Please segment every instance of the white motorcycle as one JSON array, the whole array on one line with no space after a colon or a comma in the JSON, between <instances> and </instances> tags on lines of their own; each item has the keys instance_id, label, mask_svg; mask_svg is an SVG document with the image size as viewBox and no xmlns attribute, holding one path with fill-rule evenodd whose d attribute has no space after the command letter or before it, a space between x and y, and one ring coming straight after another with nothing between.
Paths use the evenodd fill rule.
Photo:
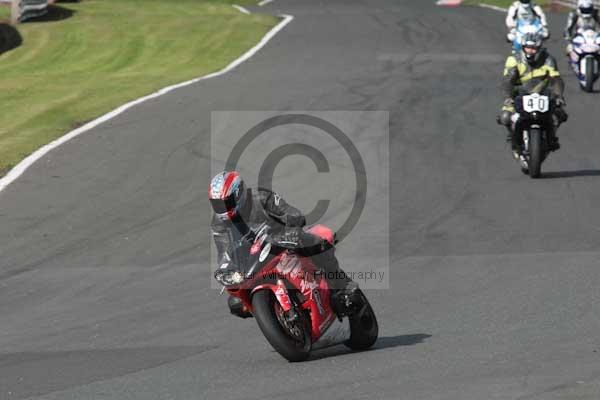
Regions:
<instances>
[{"instance_id":1,"label":"white motorcycle","mask_svg":"<svg viewBox=\"0 0 600 400\"><path fill-rule=\"evenodd\" d=\"M600 34L592 29L581 29L571 40L570 52L568 56L570 65L578 78L582 89L587 92L593 92L595 82L600 76L600 72L599 68L600 62Z\"/></svg>"}]
</instances>

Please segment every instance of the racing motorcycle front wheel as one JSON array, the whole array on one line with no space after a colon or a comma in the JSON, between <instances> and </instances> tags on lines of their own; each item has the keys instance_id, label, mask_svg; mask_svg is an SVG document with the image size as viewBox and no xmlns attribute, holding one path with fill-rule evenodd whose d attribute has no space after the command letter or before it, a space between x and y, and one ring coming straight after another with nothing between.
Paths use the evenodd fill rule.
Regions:
<instances>
[{"instance_id":1,"label":"racing motorcycle front wheel","mask_svg":"<svg viewBox=\"0 0 600 400\"><path fill-rule=\"evenodd\" d=\"M295 316L294 320L290 320L276 299L272 291L268 290L259 290L252 296L252 303L254 316L263 334L274 349L282 356L291 362L297 362L306 360L309 357L312 343L311 342L310 325L307 321L305 316L302 312Z\"/></svg>"},{"instance_id":2,"label":"racing motorcycle front wheel","mask_svg":"<svg viewBox=\"0 0 600 400\"><path fill-rule=\"evenodd\" d=\"M594 82L595 65L596 61L593 57L587 57L584 62L585 62L586 71L585 76L585 81L582 88L585 92L591 93L593 92Z\"/></svg>"},{"instance_id":3,"label":"racing motorcycle front wheel","mask_svg":"<svg viewBox=\"0 0 600 400\"><path fill-rule=\"evenodd\" d=\"M541 174L541 165L543 160L544 154L544 146L541 129L537 128L532 128L529 132L529 160L528 164L529 168L529 174L531 178L535 179L540 178Z\"/></svg>"}]
</instances>

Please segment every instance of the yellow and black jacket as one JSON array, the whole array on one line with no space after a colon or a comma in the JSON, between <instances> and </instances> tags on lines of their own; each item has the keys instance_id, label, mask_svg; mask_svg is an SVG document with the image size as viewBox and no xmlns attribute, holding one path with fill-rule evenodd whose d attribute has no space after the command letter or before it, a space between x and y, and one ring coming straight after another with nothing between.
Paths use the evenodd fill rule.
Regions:
<instances>
[{"instance_id":1,"label":"yellow and black jacket","mask_svg":"<svg viewBox=\"0 0 600 400\"><path fill-rule=\"evenodd\" d=\"M529 92L533 91L535 87L545 82L550 89L553 96L562 97L564 90L564 83L558 70L556 60L548 53L546 49L541 49L536 62L530 64L526 59L523 53L519 52L508 57L505 64L503 81L502 86L505 98L514 98L520 87Z\"/></svg>"}]
</instances>

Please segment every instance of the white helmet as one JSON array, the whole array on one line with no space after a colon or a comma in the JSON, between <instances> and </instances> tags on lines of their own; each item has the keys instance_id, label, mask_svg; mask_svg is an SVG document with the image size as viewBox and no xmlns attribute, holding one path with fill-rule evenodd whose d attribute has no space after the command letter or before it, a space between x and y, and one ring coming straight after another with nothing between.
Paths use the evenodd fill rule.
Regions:
<instances>
[{"instance_id":1,"label":"white helmet","mask_svg":"<svg viewBox=\"0 0 600 400\"><path fill-rule=\"evenodd\" d=\"M578 0L578 10L580 15L584 18L589 18L593 16L594 9L594 5L592 0Z\"/></svg>"},{"instance_id":2,"label":"white helmet","mask_svg":"<svg viewBox=\"0 0 600 400\"><path fill-rule=\"evenodd\" d=\"M535 14L533 7L533 6L529 1L523 2L525 1L521 1L518 7L517 11L517 15L520 19L521 18L533 17Z\"/></svg>"}]
</instances>

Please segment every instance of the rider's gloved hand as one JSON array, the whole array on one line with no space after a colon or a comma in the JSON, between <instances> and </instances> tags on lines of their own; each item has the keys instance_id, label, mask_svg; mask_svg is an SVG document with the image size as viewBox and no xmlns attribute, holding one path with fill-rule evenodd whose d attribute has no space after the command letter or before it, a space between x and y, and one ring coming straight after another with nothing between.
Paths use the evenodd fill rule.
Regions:
<instances>
[{"instance_id":1,"label":"rider's gloved hand","mask_svg":"<svg viewBox=\"0 0 600 400\"><path fill-rule=\"evenodd\" d=\"M514 99L510 98L508 98L504 100L504 101L502 109L503 111L507 111L513 113L515 112L514 101Z\"/></svg>"},{"instance_id":2,"label":"rider's gloved hand","mask_svg":"<svg viewBox=\"0 0 600 400\"><path fill-rule=\"evenodd\" d=\"M508 43L512 43L516 38L516 34L514 30L512 30L507 34L506 39L506 40Z\"/></svg>"},{"instance_id":3,"label":"rider's gloved hand","mask_svg":"<svg viewBox=\"0 0 600 400\"><path fill-rule=\"evenodd\" d=\"M544 40L548 40L550 37L550 33L549 29L545 28L543 28L542 33L543 38Z\"/></svg>"},{"instance_id":4,"label":"rider's gloved hand","mask_svg":"<svg viewBox=\"0 0 600 400\"><path fill-rule=\"evenodd\" d=\"M562 107L566 106L566 102L564 98L564 97L560 96L562 97L558 97L555 99L555 103L556 107Z\"/></svg>"}]
</instances>

